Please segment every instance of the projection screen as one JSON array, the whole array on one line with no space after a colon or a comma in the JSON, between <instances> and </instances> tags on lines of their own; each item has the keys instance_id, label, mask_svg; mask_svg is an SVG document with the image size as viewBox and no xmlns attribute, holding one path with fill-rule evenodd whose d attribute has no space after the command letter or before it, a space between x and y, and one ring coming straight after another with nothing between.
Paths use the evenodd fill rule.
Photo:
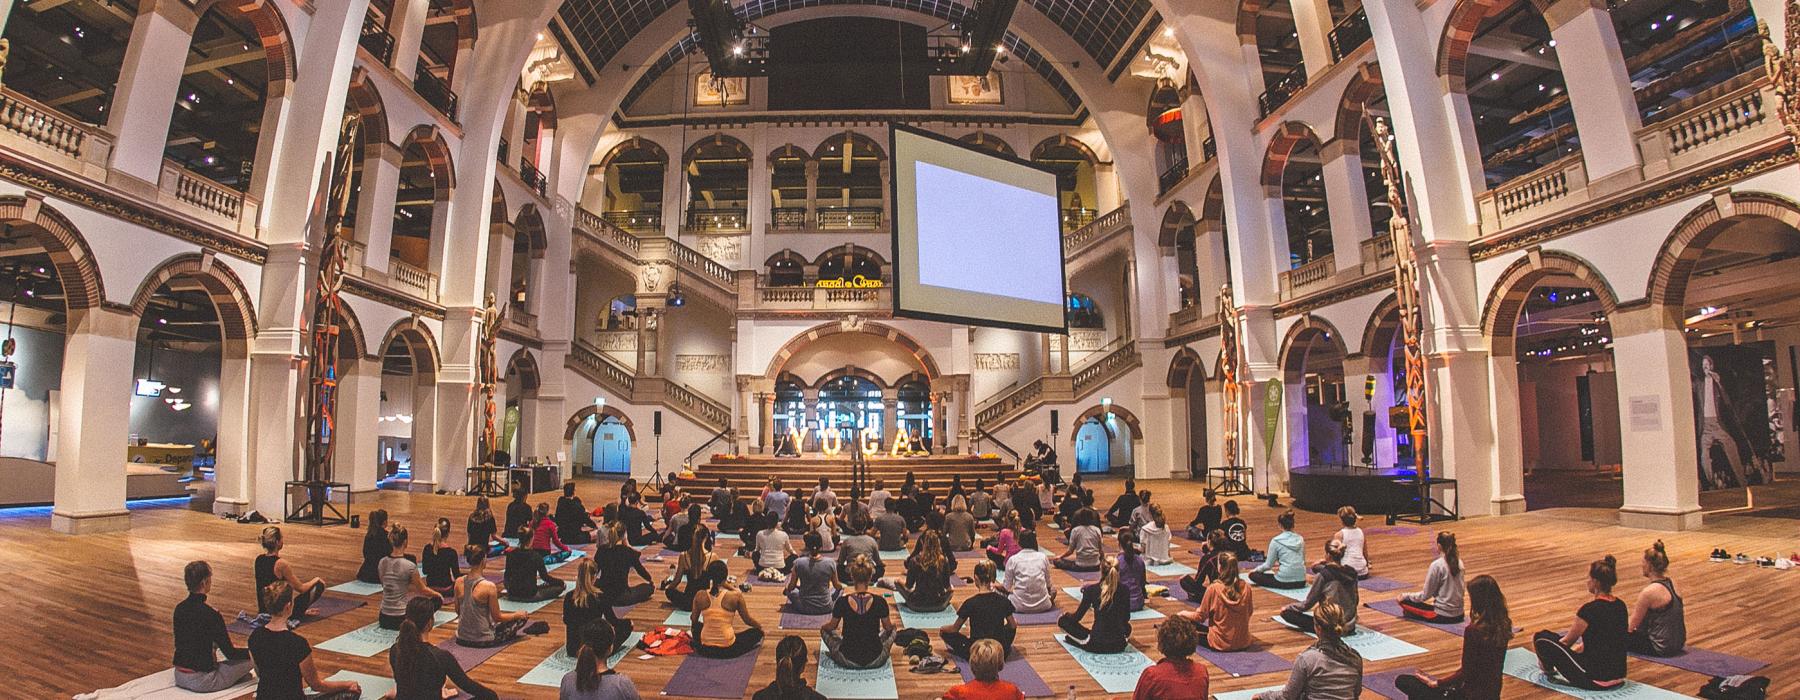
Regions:
<instances>
[{"instance_id":1,"label":"projection screen","mask_svg":"<svg viewBox=\"0 0 1800 700\"><path fill-rule=\"evenodd\" d=\"M890 130L893 200L894 312L896 316L1043 332L1066 333L1064 307L1066 291L1056 174L1027 161L982 151L929 132L897 125Z\"/></svg>"}]
</instances>

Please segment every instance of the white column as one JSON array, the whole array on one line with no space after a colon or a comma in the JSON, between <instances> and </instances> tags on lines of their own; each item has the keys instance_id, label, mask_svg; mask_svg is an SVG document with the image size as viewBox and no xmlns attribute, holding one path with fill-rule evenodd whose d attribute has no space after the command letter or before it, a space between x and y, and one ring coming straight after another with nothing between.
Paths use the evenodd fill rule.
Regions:
<instances>
[{"instance_id":1,"label":"white column","mask_svg":"<svg viewBox=\"0 0 1800 700\"><path fill-rule=\"evenodd\" d=\"M366 245L364 267L385 274L389 268L395 207L403 153L392 144L379 143L366 150L356 214L355 234L359 242Z\"/></svg>"},{"instance_id":2,"label":"white column","mask_svg":"<svg viewBox=\"0 0 1800 700\"><path fill-rule=\"evenodd\" d=\"M1618 382L1622 443L1624 502L1619 519L1623 526L1677 530L1700 527L1699 483L1695 439L1696 434L1686 342L1682 335L1678 309L1649 306L1616 313L1610 321L1614 336L1613 353L1616 367L1629 368L1631 380Z\"/></svg>"},{"instance_id":3,"label":"white column","mask_svg":"<svg viewBox=\"0 0 1800 700\"><path fill-rule=\"evenodd\" d=\"M61 402L52 522L54 530L68 534L86 534L129 529L129 514L126 509L126 456L132 376L136 350L137 318L130 314L103 308L70 312L60 388Z\"/></svg>"},{"instance_id":4,"label":"white column","mask_svg":"<svg viewBox=\"0 0 1800 700\"><path fill-rule=\"evenodd\" d=\"M263 241L298 241L307 239L306 225L315 220L311 213L324 162L336 149L363 19L369 0L347 0L333 3L319 3L310 16L303 39L298 39L295 53L303 58L304 69L298 71L283 108L279 132L261 134L262 140L274 139L277 146L269 151L273 156L261 168L269 171L269 189L284 195L264 200L260 211Z\"/></svg>"},{"instance_id":5,"label":"white column","mask_svg":"<svg viewBox=\"0 0 1800 700\"><path fill-rule=\"evenodd\" d=\"M1633 169L1639 164L1634 135L1642 126L1629 72L1625 65L1611 16L1602 0L1561 0L1544 14L1550 27L1580 137L1582 153L1590 183Z\"/></svg>"},{"instance_id":6,"label":"white column","mask_svg":"<svg viewBox=\"0 0 1800 700\"><path fill-rule=\"evenodd\" d=\"M1368 205L1368 193L1364 177L1359 145L1355 140L1339 138L1331 141L1321 148L1323 182L1326 194L1336 271L1353 271L1353 276L1361 273L1361 242L1373 234Z\"/></svg>"},{"instance_id":7,"label":"white column","mask_svg":"<svg viewBox=\"0 0 1800 700\"><path fill-rule=\"evenodd\" d=\"M1496 417L1492 413L1486 340L1481 331L1482 305L1477 295L1474 268L1466 242L1438 241L1419 248L1421 310L1425 325L1421 340L1426 358L1430 437L1428 455L1432 473L1458 479L1461 509L1467 514L1481 514L1497 493L1490 465L1496 461Z\"/></svg>"},{"instance_id":8,"label":"white column","mask_svg":"<svg viewBox=\"0 0 1800 700\"><path fill-rule=\"evenodd\" d=\"M1365 2L1398 146L1399 161L1408 179L1410 208L1421 229L1417 234L1420 238L1463 240L1473 237L1476 218L1474 195L1486 190L1478 144L1475 139L1465 95L1445 90L1436 70L1436 42L1441 33L1442 18L1427 19L1416 6L1410 3ZM1448 3L1439 3L1427 9L1434 12L1448 12Z\"/></svg>"},{"instance_id":9,"label":"white column","mask_svg":"<svg viewBox=\"0 0 1800 700\"><path fill-rule=\"evenodd\" d=\"M250 418L250 365L247 341L235 340L224 343L220 374L220 408L216 433L218 437L215 448L215 490L214 513L244 513L249 503L247 469L250 462L252 436Z\"/></svg>"},{"instance_id":10,"label":"white column","mask_svg":"<svg viewBox=\"0 0 1800 700\"><path fill-rule=\"evenodd\" d=\"M337 396L338 430L334 456L336 480L349 483L352 492L361 493L375 490L379 475L379 430L381 382L381 360L366 358L340 358L340 364L345 370Z\"/></svg>"},{"instance_id":11,"label":"white column","mask_svg":"<svg viewBox=\"0 0 1800 700\"><path fill-rule=\"evenodd\" d=\"M158 182L187 53L198 18L188 6L176 0L144 0L139 7L109 110L107 130L117 138L111 162L114 173L127 175L149 185L152 192Z\"/></svg>"},{"instance_id":12,"label":"white column","mask_svg":"<svg viewBox=\"0 0 1800 700\"><path fill-rule=\"evenodd\" d=\"M394 40L393 68L400 76L410 81L415 77L420 58L420 48L428 16L429 0L395 0L393 4L393 16L389 21L388 30Z\"/></svg>"},{"instance_id":13,"label":"white column","mask_svg":"<svg viewBox=\"0 0 1800 700\"><path fill-rule=\"evenodd\" d=\"M1298 37L1306 73L1310 79L1334 64L1329 41L1329 34L1333 27L1332 17L1326 0L1292 0L1289 4Z\"/></svg>"},{"instance_id":14,"label":"white column","mask_svg":"<svg viewBox=\"0 0 1800 700\"><path fill-rule=\"evenodd\" d=\"M447 426L441 426L437 418L439 389L434 374L418 374L413 377L413 422L411 426L411 444L412 470L411 490L417 492L429 492L439 488L440 456L436 435ZM460 388L462 394L470 394L466 386Z\"/></svg>"},{"instance_id":15,"label":"white column","mask_svg":"<svg viewBox=\"0 0 1800 700\"><path fill-rule=\"evenodd\" d=\"M271 518L285 517L289 505L285 482L296 478L299 424L295 417L302 401L299 392L301 353L305 338L301 320L304 307L303 292L312 282L314 271L308 259L317 253L302 242L272 244L262 271L262 290L258 300L259 323L256 337L251 341L250 368L250 426L254 439L246 474L251 508Z\"/></svg>"},{"instance_id":16,"label":"white column","mask_svg":"<svg viewBox=\"0 0 1800 700\"><path fill-rule=\"evenodd\" d=\"M467 467L472 466L476 448L475 422L479 418L476 363L479 326L477 320L480 310L471 308L447 308L443 332L440 337L440 365L436 379L435 413L432 419L432 477L429 482L442 490L460 490L465 484ZM420 477L415 469L415 488L421 486Z\"/></svg>"},{"instance_id":17,"label":"white column","mask_svg":"<svg viewBox=\"0 0 1800 700\"><path fill-rule=\"evenodd\" d=\"M1489 510L1490 514L1501 515L1525 512L1527 508L1523 488L1524 467L1517 358L1513 354L1491 354L1487 359L1490 390L1489 410L1495 426L1495 443L1494 458L1490 465L1489 479L1492 483Z\"/></svg>"}]
</instances>

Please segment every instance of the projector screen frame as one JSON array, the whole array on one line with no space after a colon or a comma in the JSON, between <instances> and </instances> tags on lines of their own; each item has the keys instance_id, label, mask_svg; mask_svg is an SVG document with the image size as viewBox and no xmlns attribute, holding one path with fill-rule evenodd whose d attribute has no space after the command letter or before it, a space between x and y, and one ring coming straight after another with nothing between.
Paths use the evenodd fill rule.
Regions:
<instances>
[{"instance_id":1,"label":"projector screen frame","mask_svg":"<svg viewBox=\"0 0 1800 700\"><path fill-rule=\"evenodd\" d=\"M1059 226L1056 238L1058 247L1061 323L1054 326L915 310L902 310L903 271L905 267L901 253L901 226L896 212L889 212L893 287L891 312L895 318L907 318L965 325L1064 335L1068 335L1067 309L1069 290L1065 238ZM980 149L942 134L892 121L889 125L888 150L890 161L897 164L898 145L896 135L901 132L935 141L983 156L995 158L1055 176L1056 172L1048 167L1014 155ZM890 200L897 209L900 201L898 183L898 171L888 182ZM1057 201L1059 223L1061 203L1059 191Z\"/></svg>"}]
</instances>

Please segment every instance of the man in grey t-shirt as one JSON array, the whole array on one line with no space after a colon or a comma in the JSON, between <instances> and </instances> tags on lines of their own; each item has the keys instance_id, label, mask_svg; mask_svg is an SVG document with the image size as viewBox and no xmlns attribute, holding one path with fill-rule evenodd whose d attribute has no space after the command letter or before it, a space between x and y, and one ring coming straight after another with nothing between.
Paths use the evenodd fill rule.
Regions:
<instances>
[{"instance_id":1,"label":"man in grey t-shirt","mask_svg":"<svg viewBox=\"0 0 1800 700\"><path fill-rule=\"evenodd\" d=\"M907 542L907 532L905 519L894 511L889 510L876 517L875 525L881 550L890 551L903 549Z\"/></svg>"}]
</instances>

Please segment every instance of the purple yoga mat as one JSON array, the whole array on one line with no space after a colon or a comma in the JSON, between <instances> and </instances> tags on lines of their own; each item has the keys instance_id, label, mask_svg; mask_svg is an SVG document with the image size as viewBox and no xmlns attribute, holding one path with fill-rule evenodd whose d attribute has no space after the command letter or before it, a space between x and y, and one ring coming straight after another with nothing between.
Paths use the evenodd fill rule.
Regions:
<instances>
[{"instance_id":1,"label":"purple yoga mat","mask_svg":"<svg viewBox=\"0 0 1800 700\"><path fill-rule=\"evenodd\" d=\"M1403 668L1365 675L1363 679L1363 686L1365 690L1375 693L1391 700L1406 700L1407 696L1396 687L1396 679L1403 675L1416 674L1418 669L1410 668Z\"/></svg>"},{"instance_id":2,"label":"purple yoga mat","mask_svg":"<svg viewBox=\"0 0 1800 700\"><path fill-rule=\"evenodd\" d=\"M1051 625L1056 625L1063 611L1054 609L1048 611L1033 613L1016 613L1014 617L1015 623L1020 626Z\"/></svg>"},{"instance_id":3,"label":"purple yoga mat","mask_svg":"<svg viewBox=\"0 0 1800 700\"><path fill-rule=\"evenodd\" d=\"M1004 666L998 676L1000 680L1009 682L1016 686L1024 697L1051 697L1055 693L1022 655L1016 649L1007 659ZM972 668L965 658L955 657L962 679L966 683L974 679Z\"/></svg>"},{"instance_id":4,"label":"purple yoga mat","mask_svg":"<svg viewBox=\"0 0 1800 700\"><path fill-rule=\"evenodd\" d=\"M1196 654L1234 677L1248 676L1289 671L1292 667L1292 662L1268 651L1264 648L1257 647L1235 652L1225 652L1215 651L1200 645L1196 650Z\"/></svg>"},{"instance_id":5,"label":"purple yoga mat","mask_svg":"<svg viewBox=\"0 0 1800 700\"><path fill-rule=\"evenodd\" d=\"M1768 662L1695 647L1688 647L1680 655L1669 657L1657 657L1632 653L1632 657L1710 676L1727 676L1751 674L1769 665Z\"/></svg>"},{"instance_id":6,"label":"purple yoga mat","mask_svg":"<svg viewBox=\"0 0 1800 700\"><path fill-rule=\"evenodd\" d=\"M312 607L317 613L313 615L301 615L296 618L298 626L308 624L365 606L368 602L361 600L354 600L326 595L318 600ZM254 631L255 627L248 622L241 620L234 620L226 626L229 632L247 635Z\"/></svg>"},{"instance_id":7,"label":"purple yoga mat","mask_svg":"<svg viewBox=\"0 0 1800 700\"><path fill-rule=\"evenodd\" d=\"M460 667L465 671L470 670L491 658L516 643L518 639L508 643L492 647L470 647L461 645L454 638L438 643L437 647L446 651L457 660Z\"/></svg>"},{"instance_id":8,"label":"purple yoga mat","mask_svg":"<svg viewBox=\"0 0 1800 700\"><path fill-rule=\"evenodd\" d=\"M691 654L686 657L662 690L662 695L736 699L746 697L750 677L757 664L758 653L753 651L731 659L714 659Z\"/></svg>"},{"instance_id":9,"label":"purple yoga mat","mask_svg":"<svg viewBox=\"0 0 1800 700\"><path fill-rule=\"evenodd\" d=\"M983 559L987 557L987 553L985 549L979 549L968 551L958 551L954 553L956 558L960 560L971 559Z\"/></svg>"},{"instance_id":10,"label":"purple yoga mat","mask_svg":"<svg viewBox=\"0 0 1800 700\"><path fill-rule=\"evenodd\" d=\"M832 618L830 614L813 615L788 612L787 606L782 606L779 625L780 629L805 630L816 630Z\"/></svg>"},{"instance_id":11,"label":"purple yoga mat","mask_svg":"<svg viewBox=\"0 0 1800 700\"><path fill-rule=\"evenodd\" d=\"M1060 571L1078 580L1085 582L1099 581L1100 575L1098 571L1077 571L1058 569Z\"/></svg>"},{"instance_id":12,"label":"purple yoga mat","mask_svg":"<svg viewBox=\"0 0 1800 700\"><path fill-rule=\"evenodd\" d=\"M1466 621L1445 624L1424 621L1419 619L1406 617L1403 612L1398 600L1383 600L1366 603L1364 607L1412 622L1453 634L1460 637L1465 635Z\"/></svg>"},{"instance_id":13,"label":"purple yoga mat","mask_svg":"<svg viewBox=\"0 0 1800 700\"><path fill-rule=\"evenodd\" d=\"M1358 587L1373 592L1389 592L1409 588L1409 584L1385 577L1372 576L1359 582Z\"/></svg>"}]
</instances>

